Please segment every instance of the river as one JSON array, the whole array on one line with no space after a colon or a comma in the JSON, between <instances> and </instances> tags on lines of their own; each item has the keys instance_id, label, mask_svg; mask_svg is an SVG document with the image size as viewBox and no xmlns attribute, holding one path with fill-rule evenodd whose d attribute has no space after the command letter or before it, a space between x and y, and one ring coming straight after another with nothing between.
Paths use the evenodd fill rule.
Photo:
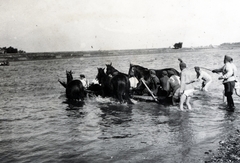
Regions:
<instances>
[{"instance_id":1,"label":"river","mask_svg":"<svg viewBox=\"0 0 240 163\"><path fill-rule=\"evenodd\" d=\"M162 105L155 103L135 101L135 105L120 104L109 98L94 97L86 99L85 105L73 107L65 103L65 89L58 83L57 79L66 80L66 70L72 70L74 79L79 79L79 74L84 74L90 81L94 79L97 73L97 69L111 63L117 69L122 72L128 73L130 63L137 64L149 68L159 69L170 67L179 70L179 61L180 57L195 74L194 65L211 69L220 68L223 64L224 55L229 55L234 59L234 63L240 63L239 50L228 50L212 49L199 51L181 52L167 53L140 55L133 55L98 57L87 57L67 59L28 61L11 62L10 66L0 67L0 146L0 157L1 163L52 162L111 163L139 163L143 162L160 163L180 163L200 163L205 161L209 153L217 151L218 142L228 134L239 128L240 118L239 114L240 102L239 97L233 96L236 107L235 113L229 113L223 109L225 105L222 100L223 85L218 79L218 75L206 70L214 79L207 93L196 91L191 101L193 110L184 112L179 110L177 106ZM200 86L200 82L195 84Z\"/></svg>"}]
</instances>

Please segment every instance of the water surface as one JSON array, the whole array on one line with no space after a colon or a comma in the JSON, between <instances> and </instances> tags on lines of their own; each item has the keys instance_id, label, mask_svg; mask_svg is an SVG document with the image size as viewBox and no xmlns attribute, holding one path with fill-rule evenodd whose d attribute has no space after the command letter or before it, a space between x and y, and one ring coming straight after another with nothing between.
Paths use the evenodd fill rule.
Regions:
<instances>
[{"instance_id":1,"label":"water surface","mask_svg":"<svg viewBox=\"0 0 240 163\"><path fill-rule=\"evenodd\" d=\"M191 102L193 110L188 112L179 111L177 106L169 106L153 103L137 102L133 105L119 104L111 99L98 97L87 99L84 106L71 106L65 103L64 88L58 83L57 79L66 80L65 70L74 70L74 78L79 78L79 74L83 72L90 81L97 75L97 67L102 67L111 62L119 71L127 73L130 63L141 65L145 67L157 69L171 67L179 70L179 63L177 59L181 57L194 74L194 65L211 69L218 68L223 65L223 58L226 53L233 57L235 63L240 63L239 50L214 50L216 49L197 52L165 53L158 54L79 58L72 59L14 62L9 67L0 67L0 107L0 158L1 162L89 162L93 163L110 162L123 163L134 162L171 162L204 162L207 156L205 152L210 150L215 151L218 146L218 142L226 135L239 127L239 115L240 101L238 96L233 96L236 103L236 111L232 114L227 113L223 108L222 95L223 88L221 81L217 80L218 75L207 72L212 76L213 81L207 94L199 91L195 92ZM201 82L196 84L200 86Z\"/></svg>"}]
</instances>

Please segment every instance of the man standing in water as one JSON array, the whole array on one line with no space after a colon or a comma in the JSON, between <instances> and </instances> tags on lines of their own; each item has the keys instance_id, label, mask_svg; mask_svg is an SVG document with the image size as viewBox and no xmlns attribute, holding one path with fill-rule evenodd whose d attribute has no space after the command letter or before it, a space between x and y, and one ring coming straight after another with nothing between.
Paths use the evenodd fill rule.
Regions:
<instances>
[{"instance_id":1,"label":"man standing in water","mask_svg":"<svg viewBox=\"0 0 240 163\"><path fill-rule=\"evenodd\" d=\"M198 67L194 67L197 75L197 79L193 80L193 82L196 82L201 80L201 79L203 80L202 85L202 86L201 90L206 91L208 91L208 88L212 81L212 79L210 75L204 71L203 71Z\"/></svg>"},{"instance_id":2,"label":"man standing in water","mask_svg":"<svg viewBox=\"0 0 240 163\"><path fill-rule=\"evenodd\" d=\"M174 75L176 74L172 71L169 71L169 77L170 75L169 82L170 87L172 94L172 104L175 105L176 105L176 101L179 101L180 83L180 77L178 75Z\"/></svg>"},{"instance_id":3,"label":"man standing in water","mask_svg":"<svg viewBox=\"0 0 240 163\"><path fill-rule=\"evenodd\" d=\"M180 110L184 111L183 105L185 101L186 104L188 109L191 110L190 100L193 95L194 89L193 85L191 84L192 78L191 74L187 68L186 64L180 59L178 59L180 62L179 66L180 66L181 73L180 80Z\"/></svg>"},{"instance_id":4,"label":"man standing in water","mask_svg":"<svg viewBox=\"0 0 240 163\"><path fill-rule=\"evenodd\" d=\"M80 74L80 81L82 82L83 86L86 90L87 87L88 89L89 83L84 74Z\"/></svg>"},{"instance_id":5,"label":"man standing in water","mask_svg":"<svg viewBox=\"0 0 240 163\"><path fill-rule=\"evenodd\" d=\"M167 71L163 71L162 73L162 77L158 80L160 80L160 87L161 85L160 94L161 96L168 97L170 92L170 86L169 79Z\"/></svg>"},{"instance_id":6,"label":"man standing in water","mask_svg":"<svg viewBox=\"0 0 240 163\"><path fill-rule=\"evenodd\" d=\"M153 85L152 84L152 89L151 89L154 95L157 95L158 91L158 88L160 84L160 82L157 76L156 77L156 72L154 70L150 70L150 78Z\"/></svg>"},{"instance_id":7,"label":"man standing in water","mask_svg":"<svg viewBox=\"0 0 240 163\"><path fill-rule=\"evenodd\" d=\"M237 70L236 67L232 61L234 60L229 56L225 55L224 60L224 66L221 68L212 70L213 73L217 73L222 72L222 76L221 76L217 79L222 80L223 78L224 92L225 97L226 95L227 100L227 104L228 106L226 110L232 112L234 112L235 108L234 103L232 96L234 87L235 87L236 77Z\"/></svg>"}]
</instances>

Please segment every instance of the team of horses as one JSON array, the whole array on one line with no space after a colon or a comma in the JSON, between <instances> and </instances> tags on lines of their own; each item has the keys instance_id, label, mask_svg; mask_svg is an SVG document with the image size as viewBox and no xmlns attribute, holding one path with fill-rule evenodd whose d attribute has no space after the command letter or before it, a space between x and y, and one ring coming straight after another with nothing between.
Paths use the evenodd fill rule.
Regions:
<instances>
[{"instance_id":1,"label":"team of horses","mask_svg":"<svg viewBox=\"0 0 240 163\"><path fill-rule=\"evenodd\" d=\"M151 75L150 71L155 71L156 75L159 79L162 77L164 71L167 72L171 71L175 73L174 74L179 76L180 74L176 69L172 68L158 69L160 70L150 69L146 68L139 65L135 65L131 64L129 69L128 74L119 71L111 65L113 63L106 64L106 68L97 68L98 72L96 76L96 80L98 81L98 84L91 83L86 90L80 80L76 79L74 80L72 75L72 71L66 71L67 82L65 82L58 80L61 85L66 89L66 98L69 100L83 101L87 94L93 94L98 96L99 95L103 97L111 97L115 99L121 103L126 102L129 104L133 104L132 99L131 101L131 96L137 92L137 94L142 95L143 91L147 86L150 90L153 84L150 79ZM129 78L136 77L139 82L134 89L130 88L130 82ZM146 83L142 84L143 80L143 78Z\"/></svg>"}]
</instances>

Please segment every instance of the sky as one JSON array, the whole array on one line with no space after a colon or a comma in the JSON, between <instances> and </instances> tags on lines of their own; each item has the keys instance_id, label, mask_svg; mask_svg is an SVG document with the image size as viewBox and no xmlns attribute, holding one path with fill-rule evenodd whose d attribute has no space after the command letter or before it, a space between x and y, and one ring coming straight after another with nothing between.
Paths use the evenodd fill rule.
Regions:
<instances>
[{"instance_id":1,"label":"sky","mask_svg":"<svg viewBox=\"0 0 240 163\"><path fill-rule=\"evenodd\" d=\"M183 47L193 47L213 45L218 45L222 43L227 43L240 42L240 22L239 18L240 12L239 8L240 4L240 0L1 0L0 7L0 18L1 22L0 29L0 47L12 47L29 52L46 52L69 51L108 50L133 49L160 48L167 48L178 42L183 42Z\"/></svg>"}]
</instances>

